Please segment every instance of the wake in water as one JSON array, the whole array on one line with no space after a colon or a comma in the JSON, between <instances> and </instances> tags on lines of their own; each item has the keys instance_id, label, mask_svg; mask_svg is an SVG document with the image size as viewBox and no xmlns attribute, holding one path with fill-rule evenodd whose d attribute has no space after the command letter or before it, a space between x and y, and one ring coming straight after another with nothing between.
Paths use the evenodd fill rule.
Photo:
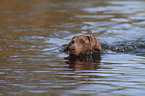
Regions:
<instances>
[{"instance_id":1,"label":"wake in water","mask_svg":"<svg viewBox=\"0 0 145 96\"><path fill-rule=\"evenodd\" d=\"M113 51L117 52L121 52L129 54L134 54L138 55L145 56L145 38L139 38L135 40L128 40L124 41L114 42L111 44L110 45L106 43L103 43L101 44L104 49Z\"/></svg>"}]
</instances>

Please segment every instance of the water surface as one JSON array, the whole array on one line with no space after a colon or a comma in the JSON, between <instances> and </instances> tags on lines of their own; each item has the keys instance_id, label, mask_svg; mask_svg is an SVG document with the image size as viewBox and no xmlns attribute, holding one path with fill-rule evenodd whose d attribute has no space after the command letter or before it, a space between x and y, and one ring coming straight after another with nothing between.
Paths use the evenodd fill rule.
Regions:
<instances>
[{"instance_id":1,"label":"water surface","mask_svg":"<svg viewBox=\"0 0 145 96\"><path fill-rule=\"evenodd\" d=\"M11 0L3 0L0 4L0 78L0 95L3 96L74 96L107 96L105 95L114 96L143 96L145 93L145 38L145 9L145 1L141 0L125 1L127 0L56 0ZM84 35L89 34L99 39L104 49L108 50L108 52L101 55L101 61L93 61L89 62L78 59L74 60L64 59L68 57L68 53L59 52L60 47L64 44L68 43L74 35Z\"/></svg>"}]
</instances>

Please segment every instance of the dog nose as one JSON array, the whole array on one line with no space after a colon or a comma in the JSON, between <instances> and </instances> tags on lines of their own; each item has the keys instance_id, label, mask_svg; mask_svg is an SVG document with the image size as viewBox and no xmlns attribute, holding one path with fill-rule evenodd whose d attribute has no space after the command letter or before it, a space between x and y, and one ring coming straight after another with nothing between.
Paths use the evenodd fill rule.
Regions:
<instances>
[{"instance_id":1,"label":"dog nose","mask_svg":"<svg viewBox=\"0 0 145 96\"><path fill-rule=\"evenodd\" d=\"M72 46L68 49L71 51L75 50L75 48L76 47Z\"/></svg>"}]
</instances>

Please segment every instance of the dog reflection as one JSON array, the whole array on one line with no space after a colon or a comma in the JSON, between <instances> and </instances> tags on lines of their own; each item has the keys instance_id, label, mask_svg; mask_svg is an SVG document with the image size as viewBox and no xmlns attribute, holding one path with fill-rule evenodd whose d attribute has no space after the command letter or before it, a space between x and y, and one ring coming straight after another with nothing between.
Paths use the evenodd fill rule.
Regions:
<instances>
[{"instance_id":1,"label":"dog reflection","mask_svg":"<svg viewBox=\"0 0 145 96\"><path fill-rule=\"evenodd\" d=\"M94 56L94 55L93 53L92 55L79 57L71 56L70 56L65 59L69 60L65 63L69 64L69 67L75 70L96 70L100 68L100 64L101 56L100 54L95 54L96 55L98 56Z\"/></svg>"}]
</instances>

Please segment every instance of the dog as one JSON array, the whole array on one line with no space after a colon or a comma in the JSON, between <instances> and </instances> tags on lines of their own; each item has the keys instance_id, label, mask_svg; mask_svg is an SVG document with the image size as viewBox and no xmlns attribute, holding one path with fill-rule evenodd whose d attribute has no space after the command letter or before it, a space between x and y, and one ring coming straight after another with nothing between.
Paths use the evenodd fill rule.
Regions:
<instances>
[{"instance_id":1,"label":"dog","mask_svg":"<svg viewBox=\"0 0 145 96\"><path fill-rule=\"evenodd\" d=\"M70 56L77 56L75 57L81 56L89 52L93 52L94 54L94 52L99 53L103 50L101 47L101 45L98 39L95 38L91 35L76 35L78 36L74 36L67 46L64 48L64 51L67 52L68 51Z\"/></svg>"}]
</instances>

